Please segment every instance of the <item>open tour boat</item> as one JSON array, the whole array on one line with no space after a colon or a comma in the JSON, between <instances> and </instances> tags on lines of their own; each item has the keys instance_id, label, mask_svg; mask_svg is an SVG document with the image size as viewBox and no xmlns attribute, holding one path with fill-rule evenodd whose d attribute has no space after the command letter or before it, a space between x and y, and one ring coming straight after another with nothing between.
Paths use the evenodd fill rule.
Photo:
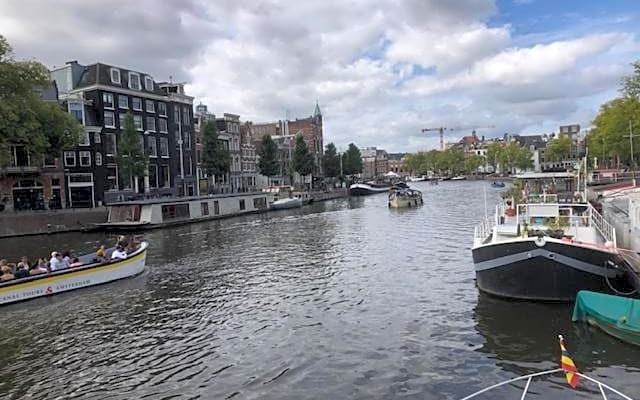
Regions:
<instances>
[{"instance_id":1,"label":"open tour boat","mask_svg":"<svg viewBox=\"0 0 640 400\"><path fill-rule=\"evenodd\" d=\"M78 257L82 265L77 267L72 267L18 279L14 279L0 284L0 305L12 303L55 294L68 291L102 284L137 275L144 271L145 266L148 243L143 241L138 248L125 258L106 262L95 262L93 253ZM114 249L110 249L107 253L108 255Z\"/></svg>"}]
</instances>

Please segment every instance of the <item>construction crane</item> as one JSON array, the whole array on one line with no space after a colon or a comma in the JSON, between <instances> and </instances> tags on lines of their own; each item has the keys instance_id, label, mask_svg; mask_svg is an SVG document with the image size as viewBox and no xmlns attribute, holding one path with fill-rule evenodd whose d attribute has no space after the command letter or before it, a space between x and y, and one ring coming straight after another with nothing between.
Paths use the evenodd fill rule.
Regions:
<instances>
[{"instance_id":1,"label":"construction crane","mask_svg":"<svg viewBox=\"0 0 640 400\"><path fill-rule=\"evenodd\" d=\"M472 129L474 134L476 129L488 129L495 128L495 126L491 125L489 126L472 126L462 127L448 128L444 127L432 128L424 128L420 131L424 132L433 131L438 131L440 138L440 150L443 151L445 150L444 139L444 131L456 131L463 130Z\"/></svg>"}]
</instances>

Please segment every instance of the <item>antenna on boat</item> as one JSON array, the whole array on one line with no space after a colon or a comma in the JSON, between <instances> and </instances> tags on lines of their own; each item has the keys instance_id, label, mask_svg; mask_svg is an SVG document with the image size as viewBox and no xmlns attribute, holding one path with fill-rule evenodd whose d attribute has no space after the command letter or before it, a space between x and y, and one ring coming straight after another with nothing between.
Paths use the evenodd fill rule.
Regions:
<instances>
[{"instance_id":1,"label":"antenna on boat","mask_svg":"<svg viewBox=\"0 0 640 400\"><path fill-rule=\"evenodd\" d=\"M483 189L484 205L485 216L485 220L488 219L487 202L487 196L486 189L486 185L483 185Z\"/></svg>"}]
</instances>

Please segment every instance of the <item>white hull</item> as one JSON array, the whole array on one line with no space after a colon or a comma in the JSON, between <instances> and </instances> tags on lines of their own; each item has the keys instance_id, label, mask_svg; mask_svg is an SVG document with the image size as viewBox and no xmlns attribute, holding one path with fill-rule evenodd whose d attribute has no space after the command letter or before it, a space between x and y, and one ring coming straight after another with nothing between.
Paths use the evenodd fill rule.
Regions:
<instances>
[{"instance_id":1,"label":"white hull","mask_svg":"<svg viewBox=\"0 0 640 400\"><path fill-rule=\"evenodd\" d=\"M22 301L87 287L98 285L137 275L144 271L148 242L142 242L140 248L126 259L103 264L95 263L80 267L70 268L46 274L38 275L22 279L11 281L0 286L0 305Z\"/></svg>"},{"instance_id":2,"label":"white hull","mask_svg":"<svg viewBox=\"0 0 640 400\"><path fill-rule=\"evenodd\" d=\"M288 198L284 199L281 199L276 201L271 204L271 208L274 209L284 209L297 208L302 207L303 203L302 199L298 198Z\"/></svg>"},{"instance_id":3,"label":"white hull","mask_svg":"<svg viewBox=\"0 0 640 400\"><path fill-rule=\"evenodd\" d=\"M415 207L419 206L423 204L423 200L419 198L402 198L398 197L389 201L389 207L394 208L406 208Z\"/></svg>"}]
</instances>

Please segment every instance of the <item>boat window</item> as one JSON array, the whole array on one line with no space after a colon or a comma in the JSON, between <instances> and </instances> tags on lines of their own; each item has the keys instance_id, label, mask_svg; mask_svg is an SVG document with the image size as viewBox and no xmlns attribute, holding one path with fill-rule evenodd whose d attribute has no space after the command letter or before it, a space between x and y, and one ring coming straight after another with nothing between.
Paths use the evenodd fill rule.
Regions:
<instances>
[{"instance_id":1,"label":"boat window","mask_svg":"<svg viewBox=\"0 0 640 400\"><path fill-rule=\"evenodd\" d=\"M246 206L245 205L245 200L243 199L241 200L239 200L239 206L240 210L245 210Z\"/></svg>"},{"instance_id":2,"label":"boat window","mask_svg":"<svg viewBox=\"0 0 640 400\"><path fill-rule=\"evenodd\" d=\"M119 205L117 206L112 206L110 211L109 218L109 222L126 222L139 221L140 217L140 205Z\"/></svg>"},{"instance_id":3,"label":"boat window","mask_svg":"<svg viewBox=\"0 0 640 400\"><path fill-rule=\"evenodd\" d=\"M189 204L171 204L167 205L162 205L162 215L163 221L174 219L189 218L190 216L189 208Z\"/></svg>"},{"instance_id":4,"label":"boat window","mask_svg":"<svg viewBox=\"0 0 640 400\"><path fill-rule=\"evenodd\" d=\"M208 203L206 202L202 202L201 205L201 214L202 216L206 216L209 215L209 210Z\"/></svg>"},{"instance_id":5,"label":"boat window","mask_svg":"<svg viewBox=\"0 0 640 400\"><path fill-rule=\"evenodd\" d=\"M216 201L214 201L214 215L219 215L220 213L219 207L219 203L216 199Z\"/></svg>"},{"instance_id":6,"label":"boat window","mask_svg":"<svg viewBox=\"0 0 640 400\"><path fill-rule=\"evenodd\" d=\"M267 202L265 197L261 197L259 198L254 198L253 201L253 205L255 209L266 209L267 207Z\"/></svg>"}]
</instances>

